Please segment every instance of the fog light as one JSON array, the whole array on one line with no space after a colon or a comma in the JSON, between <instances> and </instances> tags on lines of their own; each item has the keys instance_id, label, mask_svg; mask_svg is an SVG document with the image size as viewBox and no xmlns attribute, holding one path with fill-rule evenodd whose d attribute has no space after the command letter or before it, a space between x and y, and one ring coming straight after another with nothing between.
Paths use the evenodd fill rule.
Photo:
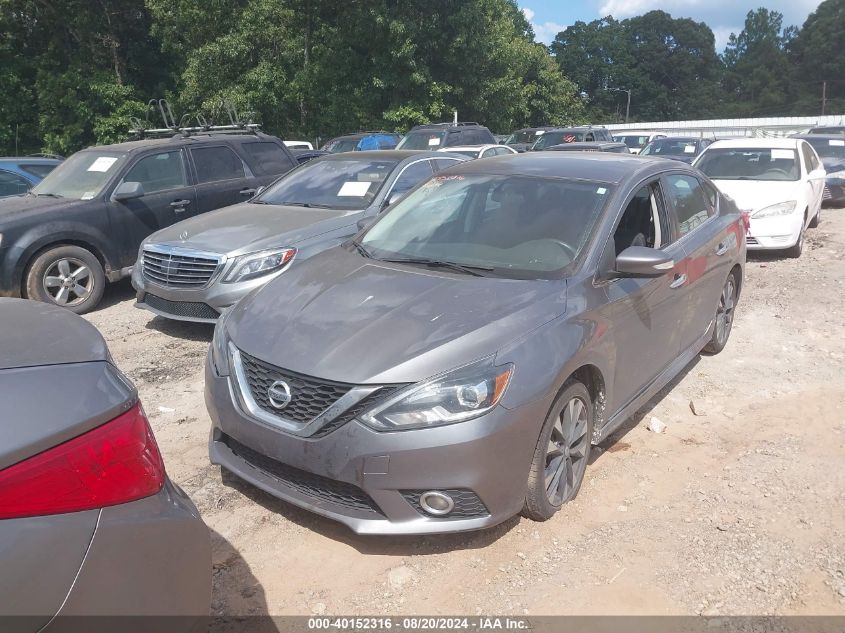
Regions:
<instances>
[{"instance_id":1,"label":"fog light","mask_svg":"<svg viewBox=\"0 0 845 633\"><path fill-rule=\"evenodd\" d=\"M450 496L444 493L435 491L431 491L420 494L419 502L421 507L429 514L437 516L444 516L453 510L454 506L454 502Z\"/></svg>"}]
</instances>

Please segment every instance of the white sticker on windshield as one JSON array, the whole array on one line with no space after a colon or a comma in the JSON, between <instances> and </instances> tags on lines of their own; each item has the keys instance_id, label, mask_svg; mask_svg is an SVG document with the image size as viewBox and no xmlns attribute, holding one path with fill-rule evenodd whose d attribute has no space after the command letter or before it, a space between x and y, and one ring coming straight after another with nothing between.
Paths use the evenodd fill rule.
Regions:
<instances>
[{"instance_id":1,"label":"white sticker on windshield","mask_svg":"<svg viewBox=\"0 0 845 633\"><path fill-rule=\"evenodd\" d=\"M786 149L771 149L771 156L772 160L786 159L793 160L794 158L794 154L793 150Z\"/></svg>"},{"instance_id":2,"label":"white sticker on windshield","mask_svg":"<svg viewBox=\"0 0 845 633\"><path fill-rule=\"evenodd\" d=\"M436 146L440 145L441 142L439 138L435 137L436 138L430 138L428 141L428 145L431 146Z\"/></svg>"},{"instance_id":3,"label":"white sticker on windshield","mask_svg":"<svg viewBox=\"0 0 845 633\"><path fill-rule=\"evenodd\" d=\"M347 181L342 186L337 195L340 197L346 196L347 197L362 197L366 195L372 182Z\"/></svg>"},{"instance_id":4,"label":"white sticker on windshield","mask_svg":"<svg viewBox=\"0 0 845 633\"><path fill-rule=\"evenodd\" d=\"M94 191L88 191L84 193L83 194L80 199L83 200L88 200L93 199L96 195Z\"/></svg>"},{"instance_id":5,"label":"white sticker on windshield","mask_svg":"<svg viewBox=\"0 0 845 633\"><path fill-rule=\"evenodd\" d=\"M600 195L605 195L607 191L607 189L603 187L599 187L596 191L597 194Z\"/></svg>"},{"instance_id":6,"label":"white sticker on windshield","mask_svg":"<svg viewBox=\"0 0 845 633\"><path fill-rule=\"evenodd\" d=\"M829 141L829 145L832 146L845 146L845 140L838 140L832 139L830 140Z\"/></svg>"},{"instance_id":7,"label":"white sticker on windshield","mask_svg":"<svg viewBox=\"0 0 845 633\"><path fill-rule=\"evenodd\" d=\"M107 172L111 167L118 159L115 157L104 157L106 156L97 158L88 168L87 171L92 172Z\"/></svg>"},{"instance_id":8,"label":"white sticker on windshield","mask_svg":"<svg viewBox=\"0 0 845 633\"><path fill-rule=\"evenodd\" d=\"M535 136L538 136L544 134L544 131L542 130L538 130L536 131L535 132Z\"/></svg>"},{"instance_id":9,"label":"white sticker on windshield","mask_svg":"<svg viewBox=\"0 0 845 633\"><path fill-rule=\"evenodd\" d=\"M696 146L694 145L686 145L684 148L684 153L693 154L694 154L696 150Z\"/></svg>"}]
</instances>

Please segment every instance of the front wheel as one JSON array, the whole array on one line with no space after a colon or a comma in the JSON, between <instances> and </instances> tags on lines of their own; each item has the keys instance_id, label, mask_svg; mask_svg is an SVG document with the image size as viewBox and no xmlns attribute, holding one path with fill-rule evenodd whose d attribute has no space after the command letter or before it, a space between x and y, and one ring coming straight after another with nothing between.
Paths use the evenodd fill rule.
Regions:
<instances>
[{"instance_id":1,"label":"front wheel","mask_svg":"<svg viewBox=\"0 0 845 633\"><path fill-rule=\"evenodd\" d=\"M803 252L804 240L805 236L806 214L802 222L802 223L797 241L793 246L787 249L787 253L788 257L793 258L799 258Z\"/></svg>"},{"instance_id":2,"label":"front wheel","mask_svg":"<svg viewBox=\"0 0 845 633\"><path fill-rule=\"evenodd\" d=\"M570 382L556 399L542 427L532 461L527 484L526 497L522 514L527 518L538 521L544 521L552 517L563 504L575 498L583 481L589 456L594 418L593 405L589 392L581 382Z\"/></svg>"},{"instance_id":3,"label":"front wheel","mask_svg":"<svg viewBox=\"0 0 845 633\"><path fill-rule=\"evenodd\" d=\"M86 313L96 307L103 295L105 283L105 275L99 260L89 251L76 245L62 245L47 250L38 255L29 267L26 277L26 293L28 298L64 307L78 314Z\"/></svg>"},{"instance_id":4,"label":"front wheel","mask_svg":"<svg viewBox=\"0 0 845 633\"><path fill-rule=\"evenodd\" d=\"M706 353L711 354L717 354L725 348L731 332L737 298L738 281L735 272L731 272L726 281L719 299L719 303L716 312L711 338L702 350Z\"/></svg>"}]
</instances>

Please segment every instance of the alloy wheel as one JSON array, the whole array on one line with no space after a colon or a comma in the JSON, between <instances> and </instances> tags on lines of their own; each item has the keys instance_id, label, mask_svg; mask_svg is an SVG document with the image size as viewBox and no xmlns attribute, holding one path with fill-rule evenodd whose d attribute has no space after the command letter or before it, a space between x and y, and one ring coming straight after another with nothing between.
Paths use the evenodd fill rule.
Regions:
<instances>
[{"instance_id":1,"label":"alloy wheel","mask_svg":"<svg viewBox=\"0 0 845 633\"><path fill-rule=\"evenodd\" d=\"M721 294L716 316L716 338L719 345L723 347L727 340L731 330L736 300L736 286L733 273L728 278Z\"/></svg>"},{"instance_id":2,"label":"alloy wheel","mask_svg":"<svg viewBox=\"0 0 845 633\"><path fill-rule=\"evenodd\" d=\"M83 303L91 294L94 284L94 278L86 264L77 258L66 257L57 260L48 267L44 275L42 282L44 290L56 304L64 306L74 306Z\"/></svg>"},{"instance_id":3,"label":"alloy wheel","mask_svg":"<svg viewBox=\"0 0 845 633\"><path fill-rule=\"evenodd\" d=\"M572 497L586 469L588 443L591 439L587 437L588 414L587 405L581 398L574 397L566 404L556 421L549 439L545 461L544 480L547 498L553 506L559 506Z\"/></svg>"}]
</instances>

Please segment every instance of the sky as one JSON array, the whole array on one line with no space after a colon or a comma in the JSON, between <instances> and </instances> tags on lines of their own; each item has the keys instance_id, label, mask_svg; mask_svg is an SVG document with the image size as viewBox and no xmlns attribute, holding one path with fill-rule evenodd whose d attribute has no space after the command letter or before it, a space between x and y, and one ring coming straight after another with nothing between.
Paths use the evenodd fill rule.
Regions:
<instances>
[{"instance_id":1,"label":"sky","mask_svg":"<svg viewBox=\"0 0 845 633\"><path fill-rule=\"evenodd\" d=\"M761 6L781 12L784 16L784 25L802 26L809 14L820 4L819 0L602 0L519 0L519 5L533 27L537 40L549 44L559 31L579 20L587 22L610 15L618 20L642 14L655 9L661 9L669 13L675 18L690 18L707 23L714 32L717 52L722 52L732 32L741 32L747 12Z\"/></svg>"}]
</instances>

